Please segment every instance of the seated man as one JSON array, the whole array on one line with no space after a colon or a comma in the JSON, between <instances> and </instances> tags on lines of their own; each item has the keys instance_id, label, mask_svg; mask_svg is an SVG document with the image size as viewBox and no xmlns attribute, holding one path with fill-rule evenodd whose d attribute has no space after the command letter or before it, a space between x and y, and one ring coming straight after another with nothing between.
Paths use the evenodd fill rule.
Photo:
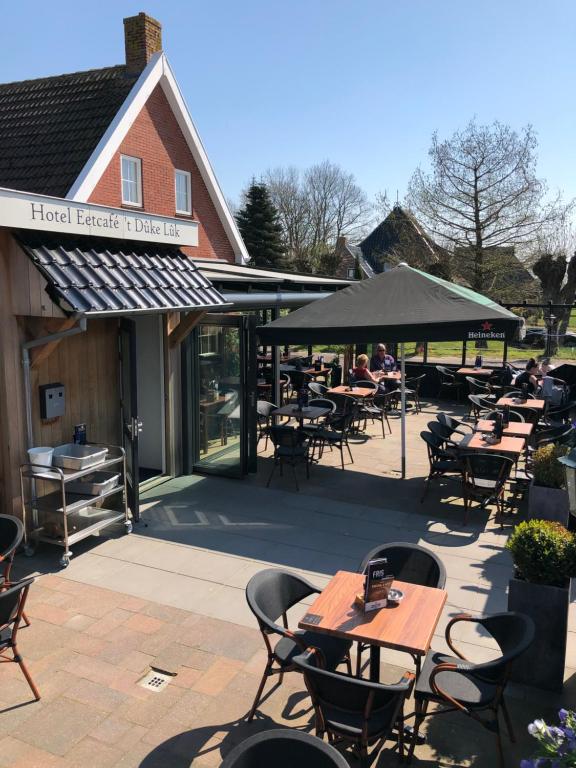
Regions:
<instances>
[{"instance_id":1,"label":"seated man","mask_svg":"<svg viewBox=\"0 0 576 768\"><path fill-rule=\"evenodd\" d=\"M374 372L379 371L390 371L394 369L395 363L393 356L387 354L387 349L385 344L378 344L376 352L371 358L370 363L370 371Z\"/></svg>"}]
</instances>

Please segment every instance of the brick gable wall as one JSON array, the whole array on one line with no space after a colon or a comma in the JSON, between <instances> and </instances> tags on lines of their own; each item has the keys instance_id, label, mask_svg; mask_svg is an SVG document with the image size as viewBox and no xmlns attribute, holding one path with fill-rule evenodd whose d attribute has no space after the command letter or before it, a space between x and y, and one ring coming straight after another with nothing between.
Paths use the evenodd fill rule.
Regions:
<instances>
[{"instance_id":1,"label":"brick gable wall","mask_svg":"<svg viewBox=\"0 0 576 768\"><path fill-rule=\"evenodd\" d=\"M199 222L199 247L185 247L181 249L188 255L197 258L219 258L234 263L234 251L230 243L195 162L160 85L158 85L134 122L119 149L102 175L90 198L90 202L122 208L121 197L120 154L142 158L143 210L158 215L175 216L174 169L189 171L191 175L192 199L192 218Z\"/></svg>"}]
</instances>

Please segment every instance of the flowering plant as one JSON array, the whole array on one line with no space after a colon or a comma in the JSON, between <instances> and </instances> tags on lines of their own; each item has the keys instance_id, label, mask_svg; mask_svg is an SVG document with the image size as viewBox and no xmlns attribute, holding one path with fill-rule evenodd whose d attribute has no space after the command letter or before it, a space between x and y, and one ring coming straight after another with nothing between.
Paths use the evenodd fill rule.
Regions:
<instances>
[{"instance_id":1,"label":"flowering plant","mask_svg":"<svg viewBox=\"0 0 576 768\"><path fill-rule=\"evenodd\" d=\"M521 760L520 768L569 768L576 767L576 712L563 709L559 711L560 726L549 726L541 719L536 720L528 726L528 732L539 741L539 754L531 759Z\"/></svg>"}]
</instances>

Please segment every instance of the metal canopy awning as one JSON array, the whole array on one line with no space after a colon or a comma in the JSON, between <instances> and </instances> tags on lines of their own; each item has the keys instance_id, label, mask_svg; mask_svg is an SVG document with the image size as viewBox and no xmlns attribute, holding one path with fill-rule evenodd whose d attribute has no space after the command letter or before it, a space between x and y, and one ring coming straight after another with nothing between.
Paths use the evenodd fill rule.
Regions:
<instances>
[{"instance_id":1,"label":"metal canopy awning","mask_svg":"<svg viewBox=\"0 0 576 768\"><path fill-rule=\"evenodd\" d=\"M46 280L48 296L66 313L94 317L112 316L124 314L226 309L230 304L211 282L178 247L153 244L140 244L107 239L54 236L37 232L19 232L16 237L19 243Z\"/></svg>"}]
</instances>

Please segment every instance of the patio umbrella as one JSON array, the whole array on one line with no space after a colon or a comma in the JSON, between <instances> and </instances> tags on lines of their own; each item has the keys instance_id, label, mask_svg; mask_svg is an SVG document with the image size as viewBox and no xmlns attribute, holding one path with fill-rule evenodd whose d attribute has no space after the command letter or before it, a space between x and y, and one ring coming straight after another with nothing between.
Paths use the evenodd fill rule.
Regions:
<instances>
[{"instance_id":1,"label":"patio umbrella","mask_svg":"<svg viewBox=\"0 0 576 768\"><path fill-rule=\"evenodd\" d=\"M377 343L384 339L400 343L402 375L401 396L402 477L405 477L405 366L404 341L448 341L509 340L516 337L522 324L523 320L482 294L402 264L395 268L369 279L359 281L340 291L308 305L257 329L261 342L268 345L335 343L340 344Z\"/></svg>"}]
</instances>

